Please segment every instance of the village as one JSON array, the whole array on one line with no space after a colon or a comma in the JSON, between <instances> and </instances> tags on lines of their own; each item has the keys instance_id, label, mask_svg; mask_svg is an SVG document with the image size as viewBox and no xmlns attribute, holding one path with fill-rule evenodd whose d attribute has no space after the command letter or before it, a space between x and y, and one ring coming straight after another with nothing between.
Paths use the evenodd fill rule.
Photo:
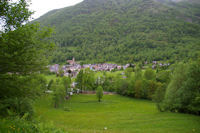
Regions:
<instances>
[{"instance_id":1,"label":"village","mask_svg":"<svg viewBox=\"0 0 200 133\"><path fill-rule=\"evenodd\" d=\"M59 64L55 64L50 66L49 67L50 72L58 73L60 69L63 71L65 77L66 76L76 77L80 70L83 69L89 68L90 70L95 71L106 71L121 70L123 69L124 70L130 66L130 64L123 65L111 64L106 63L100 64L87 64L81 65L75 61L75 58L71 59L73 60L67 60L68 65L63 65L62 68Z\"/></svg>"},{"instance_id":2,"label":"village","mask_svg":"<svg viewBox=\"0 0 200 133\"><path fill-rule=\"evenodd\" d=\"M130 64L120 65L108 63L96 64L85 64L81 65L75 61L75 60L74 56L72 60L67 60L68 65L65 65L61 66L58 64L56 64L48 66L51 73L52 72L58 74L60 70L63 71L63 76L68 76L73 77L75 78L80 71L81 69L85 69L88 68L93 71L109 71L120 70L124 70L131 66L135 67L135 64ZM162 67L166 67L170 65L170 63L158 63L157 61L153 61L152 64L152 69L156 69L157 66ZM148 63L147 61L143 64L147 65Z\"/></svg>"}]
</instances>

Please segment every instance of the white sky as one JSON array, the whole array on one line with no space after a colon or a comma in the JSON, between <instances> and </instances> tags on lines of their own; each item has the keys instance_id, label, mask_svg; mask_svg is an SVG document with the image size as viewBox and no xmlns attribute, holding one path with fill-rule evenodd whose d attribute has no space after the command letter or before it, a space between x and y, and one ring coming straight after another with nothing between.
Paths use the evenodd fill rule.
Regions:
<instances>
[{"instance_id":1,"label":"white sky","mask_svg":"<svg viewBox=\"0 0 200 133\"><path fill-rule=\"evenodd\" d=\"M84 0L30 0L32 4L31 3L30 8L33 12L34 11L36 12L32 15L33 19L35 19L41 16L42 15L43 15L49 11L55 9L57 9L70 6L74 5L83 1Z\"/></svg>"}]
</instances>

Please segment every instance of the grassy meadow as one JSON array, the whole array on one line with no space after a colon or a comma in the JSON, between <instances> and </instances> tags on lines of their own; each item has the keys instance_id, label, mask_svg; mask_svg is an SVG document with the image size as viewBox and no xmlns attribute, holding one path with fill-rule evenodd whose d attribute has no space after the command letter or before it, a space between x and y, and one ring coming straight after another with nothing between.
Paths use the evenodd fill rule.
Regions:
<instances>
[{"instance_id":1,"label":"grassy meadow","mask_svg":"<svg viewBox=\"0 0 200 133\"><path fill-rule=\"evenodd\" d=\"M54 109L51 100L51 95L45 96L36 102L35 106L37 115L40 116L42 121L52 121L57 127L62 128L71 133L185 133L200 132L200 117L195 115L175 113L165 112L159 112L156 108L155 104L150 101L134 99L121 96L117 95L104 95L102 103L97 102L96 95L75 95L71 97L71 99L65 102L64 106L68 111L64 111L63 107L58 109ZM106 126L107 130L104 130Z\"/></svg>"}]
</instances>

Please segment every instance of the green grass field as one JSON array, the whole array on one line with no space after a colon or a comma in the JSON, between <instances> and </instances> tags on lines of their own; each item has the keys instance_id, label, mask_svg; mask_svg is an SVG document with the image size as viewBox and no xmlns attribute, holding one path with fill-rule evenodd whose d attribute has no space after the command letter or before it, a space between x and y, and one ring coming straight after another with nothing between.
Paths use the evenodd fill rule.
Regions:
<instances>
[{"instance_id":1,"label":"green grass field","mask_svg":"<svg viewBox=\"0 0 200 133\"><path fill-rule=\"evenodd\" d=\"M46 96L36 102L36 111L43 121L53 121L56 126L64 129L70 133L190 133L194 132L199 133L200 131L200 117L193 115L176 113L164 112L159 112L153 102L144 100L140 100L124 97L117 95L105 95L102 102L98 103L95 95L74 95L70 100L66 101L64 106L70 109L70 111L64 111L62 108L58 109L54 109L52 105L50 96ZM107 126L107 130L103 129Z\"/></svg>"}]
</instances>

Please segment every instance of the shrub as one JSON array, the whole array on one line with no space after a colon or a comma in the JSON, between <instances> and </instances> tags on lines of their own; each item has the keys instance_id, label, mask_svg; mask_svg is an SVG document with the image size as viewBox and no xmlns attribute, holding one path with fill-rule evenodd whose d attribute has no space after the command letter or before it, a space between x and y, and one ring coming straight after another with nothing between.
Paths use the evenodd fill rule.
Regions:
<instances>
[{"instance_id":1,"label":"shrub","mask_svg":"<svg viewBox=\"0 0 200 133\"><path fill-rule=\"evenodd\" d=\"M27 119L31 119L34 113L34 110L32 105L32 101L30 99L26 98L20 98L14 97L16 98L11 98L5 99L0 102L0 108L2 117L3 116L19 116L21 117L25 115L26 113L27 115Z\"/></svg>"},{"instance_id":2,"label":"shrub","mask_svg":"<svg viewBox=\"0 0 200 133\"><path fill-rule=\"evenodd\" d=\"M24 119L26 116L26 115L22 118L16 117L8 118L1 120L0 121L0 132L3 133L66 133L65 131L54 127L53 123L52 122L48 122L42 123L39 121L28 121Z\"/></svg>"},{"instance_id":3,"label":"shrub","mask_svg":"<svg viewBox=\"0 0 200 133\"><path fill-rule=\"evenodd\" d=\"M40 96L46 87L46 80L44 77L37 74L30 76L6 75L5 74L5 78L2 82L0 79L0 86L1 90L0 97L0 114L4 116L9 116L10 114L15 115L22 116L26 113L30 114L29 115L29 118L31 118L34 113L33 107L32 106L32 102L39 96Z\"/></svg>"}]
</instances>

